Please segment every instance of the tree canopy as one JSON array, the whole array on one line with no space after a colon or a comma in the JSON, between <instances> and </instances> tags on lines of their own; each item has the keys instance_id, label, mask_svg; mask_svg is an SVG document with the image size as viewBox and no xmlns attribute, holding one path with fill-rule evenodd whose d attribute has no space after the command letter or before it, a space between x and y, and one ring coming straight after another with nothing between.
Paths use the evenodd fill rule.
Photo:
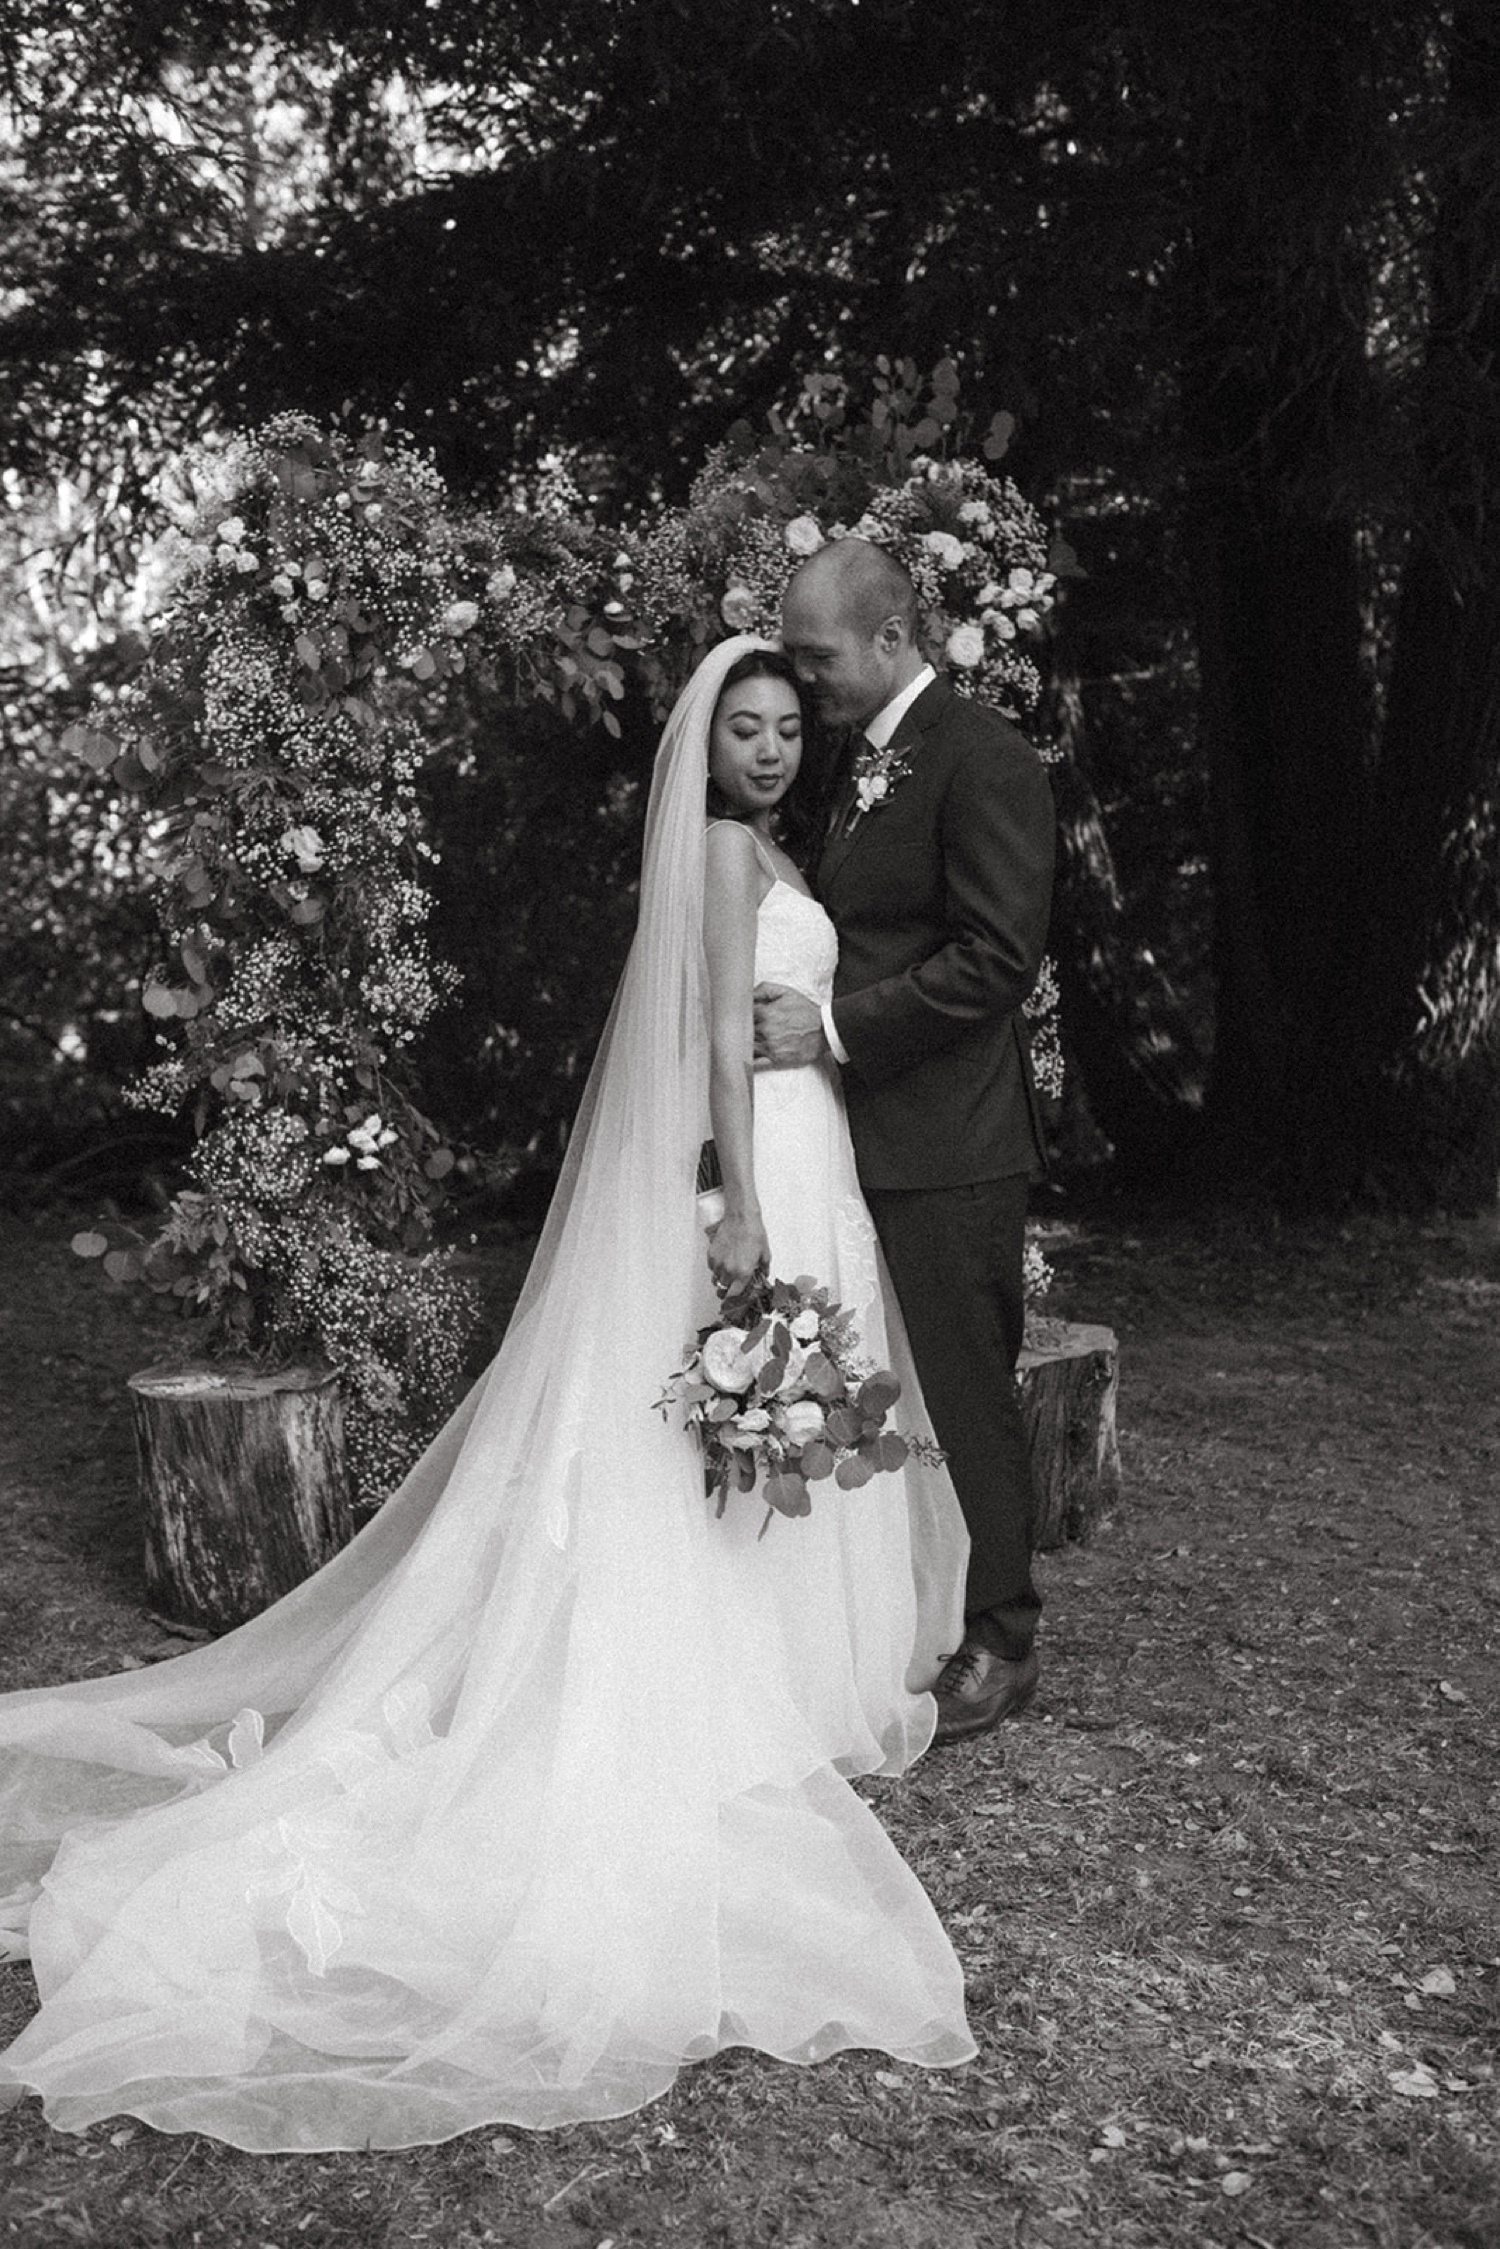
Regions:
<instances>
[{"instance_id":1,"label":"tree canopy","mask_svg":"<svg viewBox=\"0 0 1500 2249\"><path fill-rule=\"evenodd\" d=\"M459 487L492 494L557 449L606 509L676 496L733 418L759 421L810 372L837 366L859 382L880 352L958 359L967 392L1019 416L1014 473L1066 526L1088 570L1059 627L1053 717L1075 755L1060 785L1064 996L1103 1131L1145 1163L1202 1138L1212 1160L1324 1203L1355 1192L1492 1194L1500 1149L1493 830L1500 746L1492 679L1500 585L1486 496L1497 470L1497 30L1478 0L1217 1L1189 13L1155 0L1025 11L990 0L664 0L394 5L392 0L55 6L13 6L0 427L23 477L130 457L138 491L187 434L285 409L391 417L431 445ZM1199 972L1212 907L1212 992Z\"/></svg>"}]
</instances>

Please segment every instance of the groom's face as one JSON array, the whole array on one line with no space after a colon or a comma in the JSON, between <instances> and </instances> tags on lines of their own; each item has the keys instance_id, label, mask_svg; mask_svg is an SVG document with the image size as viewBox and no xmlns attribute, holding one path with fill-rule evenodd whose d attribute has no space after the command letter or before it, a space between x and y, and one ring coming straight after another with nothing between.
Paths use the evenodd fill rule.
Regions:
<instances>
[{"instance_id":1,"label":"groom's face","mask_svg":"<svg viewBox=\"0 0 1500 2249\"><path fill-rule=\"evenodd\" d=\"M799 578L788 590L783 611L783 645L821 723L830 728L863 727L896 693L895 675L898 651L891 650L887 629L872 634L840 598L836 587L804 584Z\"/></svg>"}]
</instances>

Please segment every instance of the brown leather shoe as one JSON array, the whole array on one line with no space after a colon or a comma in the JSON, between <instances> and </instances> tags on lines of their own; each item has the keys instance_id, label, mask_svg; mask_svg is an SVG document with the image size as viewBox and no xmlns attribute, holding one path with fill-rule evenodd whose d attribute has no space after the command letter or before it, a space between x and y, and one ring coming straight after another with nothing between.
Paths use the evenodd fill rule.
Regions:
<instances>
[{"instance_id":1,"label":"brown leather shoe","mask_svg":"<svg viewBox=\"0 0 1500 2249\"><path fill-rule=\"evenodd\" d=\"M1039 1658L1034 1648L1022 1659L1007 1659L967 1636L957 1653L948 1660L933 1690L938 1704L938 1723L933 1739L935 1747L990 1731L1005 1718L1019 1714L1032 1700L1039 1680Z\"/></svg>"}]
</instances>

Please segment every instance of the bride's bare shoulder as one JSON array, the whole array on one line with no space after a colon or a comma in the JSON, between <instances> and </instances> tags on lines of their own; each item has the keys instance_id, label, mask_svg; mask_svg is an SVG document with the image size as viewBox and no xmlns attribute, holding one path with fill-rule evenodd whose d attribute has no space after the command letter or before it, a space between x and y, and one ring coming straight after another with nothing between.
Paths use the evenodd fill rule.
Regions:
<instances>
[{"instance_id":1,"label":"bride's bare shoulder","mask_svg":"<svg viewBox=\"0 0 1500 2249\"><path fill-rule=\"evenodd\" d=\"M706 887L715 893L747 894L757 902L773 884L774 876L766 867L754 836L745 824L734 820L720 819L708 822L705 843L705 865Z\"/></svg>"}]
</instances>

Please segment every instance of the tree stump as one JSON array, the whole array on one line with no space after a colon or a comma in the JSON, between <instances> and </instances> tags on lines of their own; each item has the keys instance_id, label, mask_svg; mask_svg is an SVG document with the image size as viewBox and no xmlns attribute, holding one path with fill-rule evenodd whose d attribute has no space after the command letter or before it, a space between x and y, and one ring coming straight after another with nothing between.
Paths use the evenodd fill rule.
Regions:
<instances>
[{"instance_id":1,"label":"tree stump","mask_svg":"<svg viewBox=\"0 0 1500 2249\"><path fill-rule=\"evenodd\" d=\"M1038 1508L1034 1542L1038 1549L1054 1549L1069 1540L1087 1539L1097 1521L1120 1497L1120 1466L1116 1428L1119 1347L1113 1330L1033 1317L1017 1367L1022 1413L1029 1441Z\"/></svg>"},{"instance_id":2,"label":"tree stump","mask_svg":"<svg viewBox=\"0 0 1500 2249\"><path fill-rule=\"evenodd\" d=\"M173 1620L221 1633L259 1613L308 1577L348 1541L352 1527L343 1445L342 1403L335 1375L300 1367L277 1373L164 1367L145 1370L130 1378L144 1515L146 1578L152 1606Z\"/></svg>"}]
</instances>

